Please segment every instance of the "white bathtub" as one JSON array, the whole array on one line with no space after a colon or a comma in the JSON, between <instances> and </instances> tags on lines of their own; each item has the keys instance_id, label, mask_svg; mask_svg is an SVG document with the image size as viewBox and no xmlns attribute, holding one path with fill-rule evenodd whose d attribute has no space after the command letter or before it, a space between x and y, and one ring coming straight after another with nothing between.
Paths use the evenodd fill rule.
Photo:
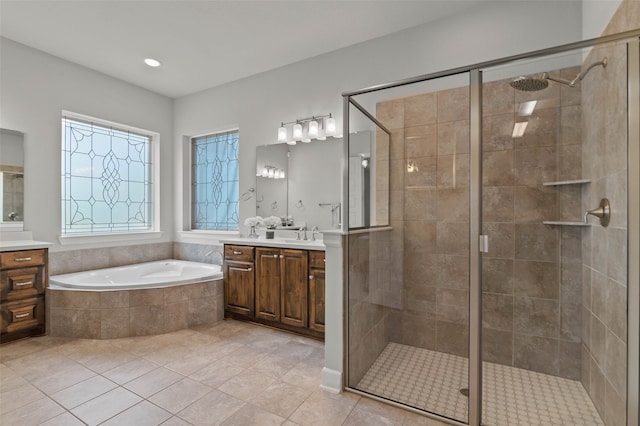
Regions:
<instances>
[{"instance_id":1,"label":"white bathtub","mask_svg":"<svg viewBox=\"0 0 640 426\"><path fill-rule=\"evenodd\" d=\"M124 266L51 276L50 281L50 287L54 289L59 287L81 290L123 290L168 287L187 284L222 279L223 275L220 265L216 265L177 260L164 260Z\"/></svg>"}]
</instances>

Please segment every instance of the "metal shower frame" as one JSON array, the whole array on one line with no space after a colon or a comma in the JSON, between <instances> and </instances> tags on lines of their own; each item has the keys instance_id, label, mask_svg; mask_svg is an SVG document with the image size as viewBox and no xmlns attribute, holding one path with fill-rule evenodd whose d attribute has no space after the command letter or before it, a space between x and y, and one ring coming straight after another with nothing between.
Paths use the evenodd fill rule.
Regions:
<instances>
[{"instance_id":1,"label":"metal shower frame","mask_svg":"<svg viewBox=\"0 0 640 426\"><path fill-rule=\"evenodd\" d=\"M466 73L470 74L470 190L470 219L469 228L470 246L478 249L470 249L469 316L469 392L468 425L480 425L482 421L482 363L481 350L482 346L481 277L482 261L480 247L482 217L482 69L506 64L521 60L539 58L578 49L591 47L608 43L627 40L628 122L628 167L628 218L627 239L628 243L627 358L627 426L639 426L640 366L640 169L640 29L619 33L530 52L382 84L343 93L343 159L349 159L349 107L353 106L368 117L376 124L384 128L375 118L352 98L355 96ZM348 161L344 160L342 171L342 185L343 203L342 216L343 230L348 235L349 190L348 185ZM396 403L390 403L453 424L462 425L466 424ZM348 348L348 315L345 315L344 328L345 348ZM344 300L348 300L348 276L345 272ZM348 377L348 352L346 350L344 366L346 373L343 377ZM372 396L352 388L345 382L345 388L361 395ZM391 401L374 397L387 403Z\"/></svg>"}]
</instances>

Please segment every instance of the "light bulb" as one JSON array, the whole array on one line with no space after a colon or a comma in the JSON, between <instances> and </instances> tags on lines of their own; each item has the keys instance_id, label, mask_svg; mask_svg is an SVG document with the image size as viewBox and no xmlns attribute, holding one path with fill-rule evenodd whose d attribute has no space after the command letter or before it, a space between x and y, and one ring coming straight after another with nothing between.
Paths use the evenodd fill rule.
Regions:
<instances>
[{"instance_id":1,"label":"light bulb","mask_svg":"<svg viewBox=\"0 0 640 426\"><path fill-rule=\"evenodd\" d=\"M268 171L268 178L274 178L274 170L273 168L269 168Z\"/></svg>"},{"instance_id":2,"label":"light bulb","mask_svg":"<svg viewBox=\"0 0 640 426\"><path fill-rule=\"evenodd\" d=\"M314 138L318 136L318 122L315 120L313 120L309 122L308 127L308 132L309 138Z\"/></svg>"},{"instance_id":3,"label":"light bulb","mask_svg":"<svg viewBox=\"0 0 640 426\"><path fill-rule=\"evenodd\" d=\"M287 129L286 129L283 124L282 126L278 128L278 135L277 140L280 142L285 142L287 139Z\"/></svg>"},{"instance_id":4,"label":"light bulb","mask_svg":"<svg viewBox=\"0 0 640 426\"><path fill-rule=\"evenodd\" d=\"M285 177L285 172L283 169L279 171L279 177L282 179L286 178Z\"/></svg>"},{"instance_id":5,"label":"light bulb","mask_svg":"<svg viewBox=\"0 0 640 426\"><path fill-rule=\"evenodd\" d=\"M331 136L335 135L336 131L336 122L334 118L330 117L328 118L327 118L325 122L326 134L327 136Z\"/></svg>"},{"instance_id":6,"label":"light bulb","mask_svg":"<svg viewBox=\"0 0 640 426\"><path fill-rule=\"evenodd\" d=\"M268 175L268 170L266 166L262 169L262 171L261 176L263 177L267 177Z\"/></svg>"},{"instance_id":7,"label":"light bulb","mask_svg":"<svg viewBox=\"0 0 640 426\"><path fill-rule=\"evenodd\" d=\"M298 140L300 140L302 137L302 126L300 123L296 123L293 127L293 139Z\"/></svg>"}]
</instances>

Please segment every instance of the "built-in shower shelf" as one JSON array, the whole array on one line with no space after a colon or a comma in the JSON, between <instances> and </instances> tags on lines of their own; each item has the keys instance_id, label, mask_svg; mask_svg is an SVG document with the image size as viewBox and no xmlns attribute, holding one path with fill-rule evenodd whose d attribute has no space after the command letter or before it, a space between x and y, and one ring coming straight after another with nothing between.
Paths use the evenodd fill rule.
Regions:
<instances>
[{"instance_id":1,"label":"built-in shower shelf","mask_svg":"<svg viewBox=\"0 0 640 426\"><path fill-rule=\"evenodd\" d=\"M547 225L558 226L579 226L584 227L591 226L591 224L589 223L574 221L543 221L543 224Z\"/></svg>"},{"instance_id":2,"label":"built-in shower shelf","mask_svg":"<svg viewBox=\"0 0 640 426\"><path fill-rule=\"evenodd\" d=\"M581 179L579 180L571 180L563 181L547 182L543 183L543 186L556 186L569 185L573 185L586 184L591 182L591 180L587 179Z\"/></svg>"}]
</instances>

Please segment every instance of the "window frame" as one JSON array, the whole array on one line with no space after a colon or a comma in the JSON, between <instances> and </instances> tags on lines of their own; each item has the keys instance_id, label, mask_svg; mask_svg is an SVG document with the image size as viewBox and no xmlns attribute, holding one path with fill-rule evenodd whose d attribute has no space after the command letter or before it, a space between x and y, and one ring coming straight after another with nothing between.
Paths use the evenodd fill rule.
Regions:
<instances>
[{"instance_id":1,"label":"window frame","mask_svg":"<svg viewBox=\"0 0 640 426\"><path fill-rule=\"evenodd\" d=\"M186 146L184 152L185 157L183 163L186 170L185 176L184 195L185 205L183 221L185 226L180 234L188 240L199 241L199 236L210 236L214 235L227 236L240 236L240 163L239 159L240 155L240 130L238 126L233 126L225 129L212 131L186 137L185 136L184 141ZM236 133L238 138L238 147L237 151L238 161L237 177L238 185L238 229L212 229L194 228L194 166L193 162L194 158L194 140L207 137L213 137L231 133Z\"/></svg>"},{"instance_id":2,"label":"window frame","mask_svg":"<svg viewBox=\"0 0 640 426\"><path fill-rule=\"evenodd\" d=\"M132 241L159 238L164 234L160 229L160 205L161 201L160 168L160 133L100 118L65 110L61 111L61 159L59 176L61 177L59 198L60 202L59 210L60 218L59 222L60 230L58 238L60 244L83 244L113 241ZM135 133L149 138L149 154L151 187L149 194L151 206L149 210L149 227L145 229L110 232L102 232L66 233L64 227L65 220L63 207L65 196L65 171L63 166L65 159L65 119L89 122L104 127L113 128L119 131Z\"/></svg>"}]
</instances>

